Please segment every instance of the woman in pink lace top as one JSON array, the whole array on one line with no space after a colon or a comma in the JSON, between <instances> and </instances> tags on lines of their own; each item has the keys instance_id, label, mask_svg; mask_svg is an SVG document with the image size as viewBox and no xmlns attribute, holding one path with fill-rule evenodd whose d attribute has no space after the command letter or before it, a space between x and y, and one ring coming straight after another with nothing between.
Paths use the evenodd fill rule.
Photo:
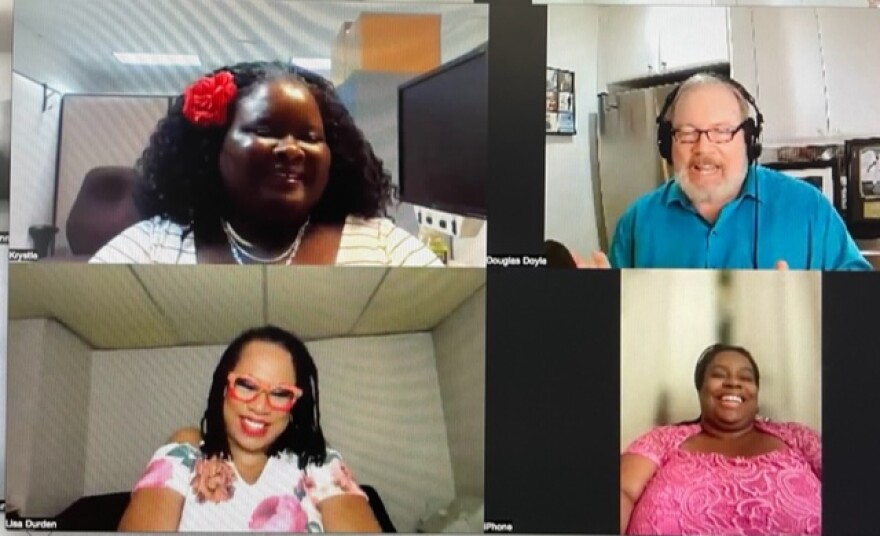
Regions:
<instances>
[{"instance_id":1,"label":"woman in pink lace top","mask_svg":"<svg viewBox=\"0 0 880 536\"><path fill-rule=\"evenodd\" d=\"M655 428L634 441L621 456L621 530L623 534L682 535L686 534L743 535L821 534L821 451L819 435L801 424L770 422L758 418L759 370L752 356L743 348L716 344L704 352L696 366L695 381L700 401L701 417L693 422Z\"/></svg>"}]
</instances>

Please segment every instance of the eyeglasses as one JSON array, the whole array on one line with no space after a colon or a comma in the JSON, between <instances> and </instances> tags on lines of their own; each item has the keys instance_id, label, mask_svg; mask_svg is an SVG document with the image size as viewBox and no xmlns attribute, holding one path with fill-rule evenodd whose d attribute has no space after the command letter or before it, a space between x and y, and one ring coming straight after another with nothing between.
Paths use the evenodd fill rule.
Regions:
<instances>
[{"instance_id":1,"label":"eyeglasses","mask_svg":"<svg viewBox=\"0 0 880 536\"><path fill-rule=\"evenodd\" d=\"M293 385L283 384L273 386L249 375L241 375L231 372L228 376L227 394L233 399L247 403L252 402L258 398L261 394L265 394L268 406L276 411L289 411L303 394L302 390Z\"/></svg>"},{"instance_id":2,"label":"eyeglasses","mask_svg":"<svg viewBox=\"0 0 880 536\"><path fill-rule=\"evenodd\" d=\"M704 130L703 129L685 128L673 130L673 136L675 140L680 143L689 144L697 143L702 135L705 134L708 140L713 143L729 143L738 132L743 129L749 120L741 122L736 128L716 128Z\"/></svg>"}]
</instances>

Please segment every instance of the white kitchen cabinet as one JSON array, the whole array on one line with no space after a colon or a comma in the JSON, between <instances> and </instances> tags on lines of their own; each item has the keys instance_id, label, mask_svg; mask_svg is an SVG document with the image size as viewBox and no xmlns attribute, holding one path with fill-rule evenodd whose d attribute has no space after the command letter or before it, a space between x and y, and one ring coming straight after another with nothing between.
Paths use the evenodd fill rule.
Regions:
<instances>
[{"instance_id":1,"label":"white kitchen cabinet","mask_svg":"<svg viewBox=\"0 0 880 536\"><path fill-rule=\"evenodd\" d=\"M870 0L667 0L661 3L673 3L682 6L726 6L755 7L759 6L794 7L868 7ZM610 0L531 0L534 5L607 5ZM614 5L627 5L632 6L655 5L662 2L659 0L613 0Z\"/></svg>"},{"instance_id":2,"label":"white kitchen cabinet","mask_svg":"<svg viewBox=\"0 0 880 536\"><path fill-rule=\"evenodd\" d=\"M610 83L713 63L729 62L728 37L728 9L723 7L613 6L603 6L600 10L598 76L599 88L603 89Z\"/></svg>"},{"instance_id":3,"label":"white kitchen cabinet","mask_svg":"<svg viewBox=\"0 0 880 536\"><path fill-rule=\"evenodd\" d=\"M729 62L728 9L721 7L679 7L658 7L656 17L659 21L660 31L659 62L661 71L678 70L711 63L724 63Z\"/></svg>"},{"instance_id":4,"label":"white kitchen cabinet","mask_svg":"<svg viewBox=\"0 0 880 536\"><path fill-rule=\"evenodd\" d=\"M880 10L836 8L736 8L731 11L731 74L753 93L765 116L764 143L770 145L817 143L838 143L849 138L880 135L880 99L876 98L880 75L874 51L880 49Z\"/></svg>"},{"instance_id":5,"label":"white kitchen cabinet","mask_svg":"<svg viewBox=\"0 0 880 536\"><path fill-rule=\"evenodd\" d=\"M785 7L868 7L868 0L735 0L735 3L731 0L719 0L727 3L727 5L734 5L752 7L764 6Z\"/></svg>"},{"instance_id":6,"label":"white kitchen cabinet","mask_svg":"<svg viewBox=\"0 0 880 536\"><path fill-rule=\"evenodd\" d=\"M781 7L783 6L788 7L798 7L804 5L804 0L736 0L736 5L741 6Z\"/></svg>"},{"instance_id":7,"label":"white kitchen cabinet","mask_svg":"<svg viewBox=\"0 0 880 536\"><path fill-rule=\"evenodd\" d=\"M731 16L732 54L731 74L754 95L765 119L763 137L764 145L774 145L821 140L828 135L828 119L822 56L816 10L809 8L737 8Z\"/></svg>"},{"instance_id":8,"label":"white kitchen cabinet","mask_svg":"<svg viewBox=\"0 0 880 536\"><path fill-rule=\"evenodd\" d=\"M880 49L880 10L819 8L817 12L820 35L824 54L831 136L845 138L880 136L880 65L877 54Z\"/></svg>"},{"instance_id":9,"label":"white kitchen cabinet","mask_svg":"<svg viewBox=\"0 0 880 536\"><path fill-rule=\"evenodd\" d=\"M610 83L644 76L656 70L659 53L659 27L651 21L651 7L602 6L599 11L598 80L598 87L601 91Z\"/></svg>"},{"instance_id":10,"label":"white kitchen cabinet","mask_svg":"<svg viewBox=\"0 0 880 536\"><path fill-rule=\"evenodd\" d=\"M757 95L757 78L755 58L755 43L753 25L753 9L730 9L730 76L741 84L753 95Z\"/></svg>"},{"instance_id":11,"label":"white kitchen cabinet","mask_svg":"<svg viewBox=\"0 0 880 536\"><path fill-rule=\"evenodd\" d=\"M765 119L764 138L766 143L787 143L791 141L820 139L828 134L827 108L818 25L815 10L808 8L757 8L752 11L756 49L755 55L757 86L757 100Z\"/></svg>"}]
</instances>

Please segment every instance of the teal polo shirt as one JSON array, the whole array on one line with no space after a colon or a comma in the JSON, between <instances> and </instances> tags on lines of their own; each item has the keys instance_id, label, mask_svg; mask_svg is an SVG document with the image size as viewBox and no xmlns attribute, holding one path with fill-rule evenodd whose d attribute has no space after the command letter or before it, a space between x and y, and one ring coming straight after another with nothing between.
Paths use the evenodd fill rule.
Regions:
<instances>
[{"instance_id":1,"label":"teal polo shirt","mask_svg":"<svg viewBox=\"0 0 880 536\"><path fill-rule=\"evenodd\" d=\"M752 166L739 195L723 207L715 223L711 225L699 215L676 181L671 181L639 199L621 216L616 228L609 258L612 268L773 269L778 261L785 261L791 270L872 270L871 266L860 253L838 213L820 190L806 182L760 166Z\"/></svg>"}]
</instances>

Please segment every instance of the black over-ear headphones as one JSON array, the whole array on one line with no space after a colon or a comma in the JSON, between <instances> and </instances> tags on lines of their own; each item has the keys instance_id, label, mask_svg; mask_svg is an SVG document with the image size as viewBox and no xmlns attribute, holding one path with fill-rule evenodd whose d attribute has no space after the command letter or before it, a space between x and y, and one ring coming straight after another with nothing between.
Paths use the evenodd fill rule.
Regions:
<instances>
[{"instance_id":1,"label":"black over-ear headphones","mask_svg":"<svg viewBox=\"0 0 880 536\"><path fill-rule=\"evenodd\" d=\"M764 119L752 95L739 83L728 77L713 73L705 73L705 74L722 82L736 90L749 104L756 111L756 117L747 119L742 129L746 145L749 165L756 163L762 152L761 136ZM666 98L664 104L656 119L657 127L657 144L660 155L672 166L672 147L673 129L671 121L666 119L666 115L673 104L682 85L678 85Z\"/></svg>"}]
</instances>

